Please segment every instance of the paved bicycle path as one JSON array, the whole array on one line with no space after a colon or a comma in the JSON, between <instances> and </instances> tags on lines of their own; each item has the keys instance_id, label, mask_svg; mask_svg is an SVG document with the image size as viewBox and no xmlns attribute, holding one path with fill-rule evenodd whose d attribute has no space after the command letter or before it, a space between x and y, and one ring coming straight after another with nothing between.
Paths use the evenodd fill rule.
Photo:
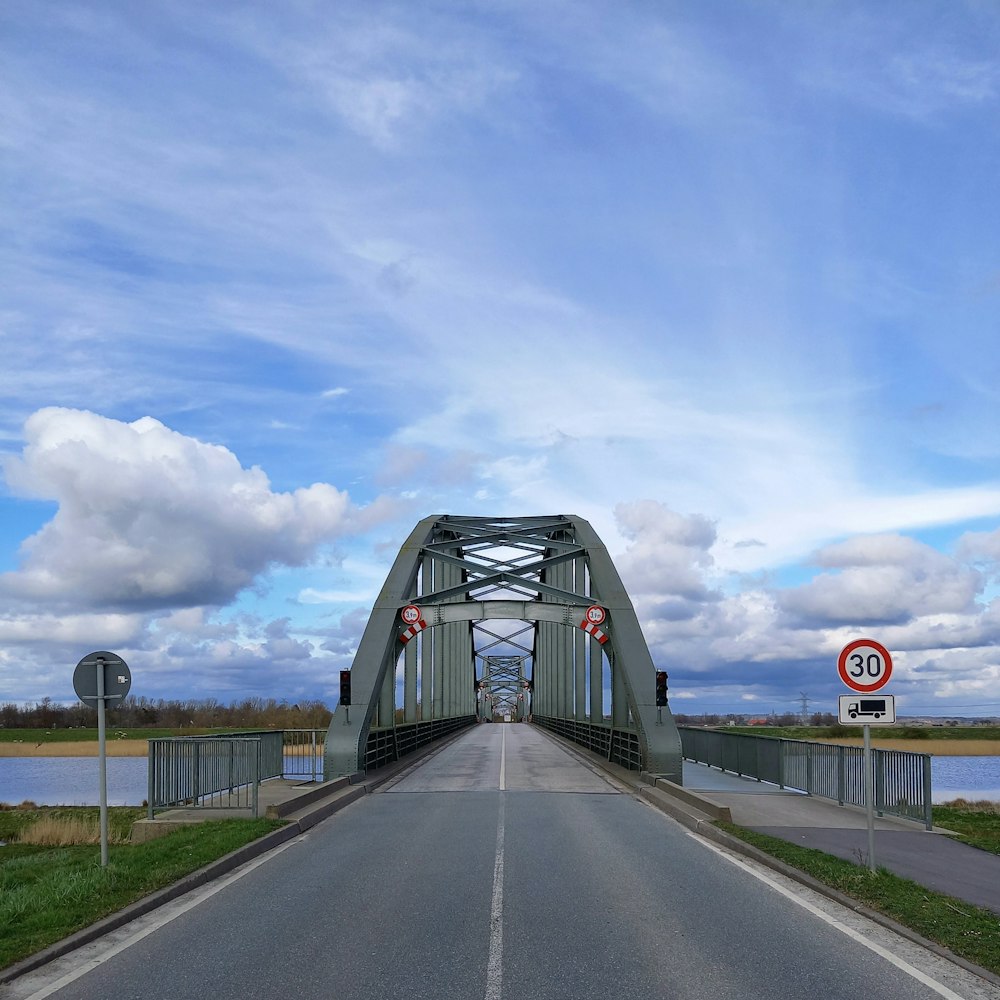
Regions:
<instances>
[{"instance_id":1,"label":"paved bicycle path","mask_svg":"<svg viewBox=\"0 0 1000 1000\"><path fill-rule=\"evenodd\" d=\"M734 824L858 863L868 863L868 837L865 811L794 791L783 790L773 785L684 761L684 788L698 793L717 805L729 808ZM1000 913L1000 856L955 841L942 830L925 831L919 824L882 816L875 821L875 864L931 889Z\"/></svg>"}]
</instances>

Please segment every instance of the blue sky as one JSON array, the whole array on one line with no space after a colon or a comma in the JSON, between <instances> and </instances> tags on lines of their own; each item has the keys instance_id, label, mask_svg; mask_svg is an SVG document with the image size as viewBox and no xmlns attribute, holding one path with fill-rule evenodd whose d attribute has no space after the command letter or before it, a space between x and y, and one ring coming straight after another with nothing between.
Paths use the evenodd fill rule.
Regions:
<instances>
[{"instance_id":1,"label":"blue sky","mask_svg":"<svg viewBox=\"0 0 1000 1000\"><path fill-rule=\"evenodd\" d=\"M430 513L490 515L568 513L590 519L616 558L678 711L788 711L806 691L815 710L836 707L836 651L861 634L883 640L897 658L893 686L902 714L1000 714L1000 345L1000 131L1000 10L991 3L574 3L11 3L2 11L0 310L0 700L72 699L72 668L83 653L109 647L130 661L135 693L155 697L334 696L393 554L416 520Z\"/></svg>"}]
</instances>

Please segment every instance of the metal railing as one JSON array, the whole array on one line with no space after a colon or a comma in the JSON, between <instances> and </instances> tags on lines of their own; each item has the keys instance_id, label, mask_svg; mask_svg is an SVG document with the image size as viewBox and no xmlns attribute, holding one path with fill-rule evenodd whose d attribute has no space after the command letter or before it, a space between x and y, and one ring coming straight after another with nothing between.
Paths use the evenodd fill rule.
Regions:
<instances>
[{"instance_id":1,"label":"metal railing","mask_svg":"<svg viewBox=\"0 0 1000 1000\"><path fill-rule=\"evenodd\" d=\"M613 728L606 724L593 724L588 722L552 717L533 715L531 721L599 754L610 762L617 764L631 770L641 771L643 767L641 749L637 732L630 730Z\"/></svg>"},{"instance_id":2,"label":"metal railing","mask_svg":"<svg viewBox=\"0 0 1000 1000\"><path fill-rule=\"evenodd\" d=\"M282 777L295 777L308 778L314 782L323 780L323 756L327 729L283 730L283 764Z\"/></svg>"},{"instance_id":3,"label":"metal railing","mask_svg":"<svg viewBox=\"0 0 1000 1000\"><path fill-rule=\"evenodd\" d=\"M684 758L727 771L837 801L841 805L865 806L863 751L860 747L679 727ZM932 828L931 755L895 750L872 749L876 813L922 822L928 830Z\"/></svg>"},{"instance_id":4,"label":"metal railing","mask_svg":"<svg viewBox=\"0 0 1000 1000\"><path fill-rule=\"evenodd\" d=\"M368 735L365 754L365 768L366 772L393 762L427 744L457 730L476 723L476 715L463 716L410 723L405 723L382 729L371 728Z\"/></svg>"},{"instance_id":5,"label":"metal railing","mask_svg":"<svg viewBox=\"0 0 1000 1000\"><path fill-rule=\"evenodd\" d=\"M153 739L148 741L148 784L147 807L149 818L153 818L155 810L181 806L216 809L251 809L256 815L260 783L269 778L292 777L308 777L313 781L322 780L322 753L325 730L270 730L233 734Z\"/></svg>"}]
</instances>

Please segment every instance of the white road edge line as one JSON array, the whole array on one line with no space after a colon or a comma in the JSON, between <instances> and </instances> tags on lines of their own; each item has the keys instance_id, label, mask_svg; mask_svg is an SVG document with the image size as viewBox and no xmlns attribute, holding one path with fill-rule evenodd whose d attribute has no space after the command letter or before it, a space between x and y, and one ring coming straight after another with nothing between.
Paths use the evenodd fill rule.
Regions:
<instances>
[{"instance_id":1,"label":"white road edge line","mask_svg":"<svg viewBox=\"0 0 1000 1000\"><path fill-rule=\"evenodd\" d=\"M861 945L869 949L947 1000L966 1000L963 997L866 937L820 909L749 864L741 858L722 849L701 837L682 827L684 833L734 865L742 869Z\"/></svg>"},{"instance_id":2,"label":"white road edge line","mask_svg":"<svg viewBox=\"0 0 1000 1000\"><path fill-rule=\"evenodd\" d=\"M223 880L194 891L188 900L150 925L45 987L29 996L25 1000L43 1000L92 971L222 890L240 879L298 842L300 838L296 837L243 866Z\"/></svg>"},{"instance_id":3,"label":"white road edge line","mask_svg":"<svg viewBox=\"0 0 1000 1000\"><path fill-rule=\"evenodd\" d=\"M503 930L503 884L504 862L505 810L505 795L500 794L497 839L490 918L490 940L485 993L485 1000L500 1000L502 988Z\"/></svg>"}]
</instances>

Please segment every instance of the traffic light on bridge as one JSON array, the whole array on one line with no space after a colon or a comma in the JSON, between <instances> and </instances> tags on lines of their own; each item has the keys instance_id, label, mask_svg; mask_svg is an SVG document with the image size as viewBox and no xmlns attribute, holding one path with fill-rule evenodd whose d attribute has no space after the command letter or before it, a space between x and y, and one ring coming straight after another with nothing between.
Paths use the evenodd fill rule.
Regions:
<instances>
[{"instance_id":1,"label":"traffic light on bridge","mask_svg":"<svg viewBox=\"0 0 1000 1000\"><path fill-rule=\"evenodd\" d=\"M657 707L662 707L667 705L667 684L668 676L667 671L657 670L655 677L655 702Z\"/></svg>"},{"instance_id":2,"label":"traffic light on bridge","mask_svg":"<svg viewBox=\"0 0 1000 1000\"><path fill-rule=\"evenodd\" d=\"M351 673L350 669L340 670L340 704L344 706L351 706Z\"/></svg>"}]
</instances>

